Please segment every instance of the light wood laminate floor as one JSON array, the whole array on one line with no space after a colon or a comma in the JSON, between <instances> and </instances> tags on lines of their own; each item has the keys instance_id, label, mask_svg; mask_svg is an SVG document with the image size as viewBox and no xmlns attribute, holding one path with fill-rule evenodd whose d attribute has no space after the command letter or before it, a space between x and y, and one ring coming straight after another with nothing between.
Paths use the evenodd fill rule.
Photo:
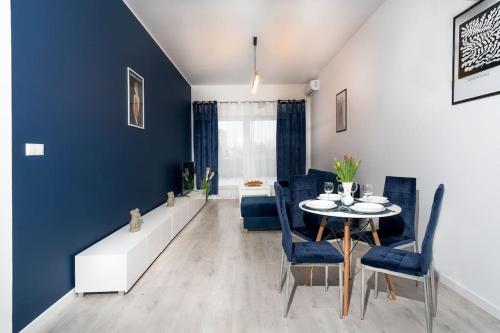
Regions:
<instances>
[{"instance_id":1,"label":"light wood laminate floor","mask_svg":"<svg viewBox=\"0 0 500 333\"><path fill-rule=\"evenodd\" d=\"M281 243L280 231L244 233L240 220L237 200L213 200L203 209L158 258L127 295L121 296L114 294L89 294L82 298L74 298L52 318L42 325L41 332L284 332L424 332L425 322L422 286L416 287L415 282L393 278L399 298L394 302L387 298L384 285L380 283L382 291L376 300L372 299L373 278L369 280L369 299L367 304L365 320L360 321L359 269L356 265L358 257L366 251L366 247L358 246L355 252L353 267L355 274L348 318L340 319L338 313L339 307L337 270L330 269L330 289L326 293L323 286L324 270L315 270L314 287L301 287L305 272L297 270L294 274L298 282L287 319L282 317L282 297L277 291ZM443 285L439 285L438 296L438 312L434 322L434 332L500 332L500 322Z\"/></svg>"}]
</instances>

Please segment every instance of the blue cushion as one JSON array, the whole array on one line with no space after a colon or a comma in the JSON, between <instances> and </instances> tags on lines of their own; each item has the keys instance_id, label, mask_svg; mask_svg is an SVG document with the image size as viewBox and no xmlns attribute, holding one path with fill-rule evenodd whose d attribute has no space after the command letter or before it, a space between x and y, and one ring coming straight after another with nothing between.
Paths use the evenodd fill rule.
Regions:
<instances>
[{"instance_id":1,"label":"blue cushion","mask_svg":"<svg viewBox=\"0 0 500 333\"><path fill-rule=\"evenodd\" d=\"M421 255L417 253L391 248L389 247L377 246L372 248L361 258L361 264L369 266L415 276L422 276L421 267Z\"/></svg>"},{"instance_id":2,"label":"blue cushion","mask_svg":"<svg viewBox=\"0 0 500 333\"><path fill-rule=\"evenodd\" d=\"M278 217L243 217L243 223L244 229L252 231L275 230L280 230L281 228L280 222Z\"/></svg>"},{"instance_id":3,"label":"blue cushion","mask_svg":"<svg viewBox=\"0 0 500 333\"><path fill-rule=\"evenodd\" d=\"M298 264L303 263L320 264L335 263L339 263L343 262L343 257L336 248L333 247L330 243L326 242L297 242L293 244L293 253L291 262Z\"/></svg>"},{"instance_id":4,"label":"blue cushion","mask_svg":"<svg viewBox=\"0 0 500 333\"><path fill-rule=\"evenodd\" d=\"M270 216L277 217L278 215L275 198L270 196L260 196L256 197L243 197L241 201L241 217L268 217Z\"/></svg>"},{"instance_id":5,"label":"blue cushion","mask_svg":"<svg viewBox=\"0 0 500 333\"><path fill-rule=\"evenodd\" d=\"M413 242L412 238L403 235L395 236L384 236L379 233L379 239L382 246L393 247L398 247ZM353 239L357 239L370 242L371 244L375 244L371 230L370 231L362 232L358 234L352 234Z\"/></svg>"}]
</instances>

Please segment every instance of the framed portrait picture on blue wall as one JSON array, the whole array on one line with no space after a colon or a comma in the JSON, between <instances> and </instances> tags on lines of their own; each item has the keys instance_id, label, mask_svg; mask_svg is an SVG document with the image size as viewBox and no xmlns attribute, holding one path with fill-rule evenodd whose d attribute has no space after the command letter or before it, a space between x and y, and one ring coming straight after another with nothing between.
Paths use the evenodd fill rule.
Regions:
<instances>
[{"instance_id":1,"label":"framed portrait picture on blue wall","mask_svg":"<svg viewBox=\"0 0 500 333\"><path fill-rule=\"evenodd\" d=\"M144 78L127 66L127 78L128 94L127 92L128 100L128 125L134 127L142 129L146 128L145 127L145 117L144 108L145 104L144 91Z\"/></svg>"},{"instance_id":2,"label":"framed portrait picture on blue wall","mask_svg":"<svg viewBox=\"0 0 500 333\"><path fill-rule=\"evenodd\" d=\"M452 104L456 104L500 94L500 0L481 0L454 18L453 59Z\"/></svg>"}]
</instances>

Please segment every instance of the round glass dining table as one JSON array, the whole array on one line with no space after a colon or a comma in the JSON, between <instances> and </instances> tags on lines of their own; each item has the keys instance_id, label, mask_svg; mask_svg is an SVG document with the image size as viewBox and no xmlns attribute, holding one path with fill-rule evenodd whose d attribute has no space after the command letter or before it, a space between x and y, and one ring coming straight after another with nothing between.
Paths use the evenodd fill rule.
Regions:
<instances>
[{"instance_id":1,"label":"round glass dining table","mask_svg":"<svg viewBox=\"0 0 500 333\"><path fill-rule=\"evenodd\" d=\"M299 207L304 211L314 214L322 216L322 220L316 237L316 241L321 241L325 227L328 222L328 217L344 218L344 237L343 242L344 264L344 281L343 304L343 315L346 316L349 311L349 294L350 256L345 254L350 254L351 244L351 223L353 219L368 219L368 223L370 226L374 241L376 246L380 246L380 241L372 218L378 218L394 216L400 214L402 210L399 206L392 204L384 206L385 210L378 213L360 213L353 210L347 206L343 206L339 201L335 202L337 206L329 210L321 210L313 209L307 206L307 202L311 200L306 200L299 203ZM391 299L395 300L396 294L390 276L386 274L385 276Z\"/></svg>"}]
</instances>

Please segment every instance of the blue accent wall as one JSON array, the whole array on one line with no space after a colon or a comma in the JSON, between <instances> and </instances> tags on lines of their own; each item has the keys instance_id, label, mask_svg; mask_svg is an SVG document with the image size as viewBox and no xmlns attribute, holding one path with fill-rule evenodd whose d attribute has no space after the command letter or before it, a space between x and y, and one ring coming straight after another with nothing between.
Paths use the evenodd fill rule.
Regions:
<instances>
[{"instance_id":1,"label":"blue accent wall","mask_svg":"<svg viewBox=\"0 0 500 333\"><path fill-rule=\"evenodd\" d=\"M180 171L182 160L191 160L190 125L190 86L183 78L121 0L49 1L26 0L12 2L13 102L13 253L14 284L13 289L13 323L15 332L20 330L66 293L74 287L74 255L129 222L129 210L138 207L144 213L164 202L168 190L181 191ZM145 131L127 126L127 65L145 78ZM25 157L24 144L29 142L45 144L45 157Z\"/></svg>"}]
</instances>

